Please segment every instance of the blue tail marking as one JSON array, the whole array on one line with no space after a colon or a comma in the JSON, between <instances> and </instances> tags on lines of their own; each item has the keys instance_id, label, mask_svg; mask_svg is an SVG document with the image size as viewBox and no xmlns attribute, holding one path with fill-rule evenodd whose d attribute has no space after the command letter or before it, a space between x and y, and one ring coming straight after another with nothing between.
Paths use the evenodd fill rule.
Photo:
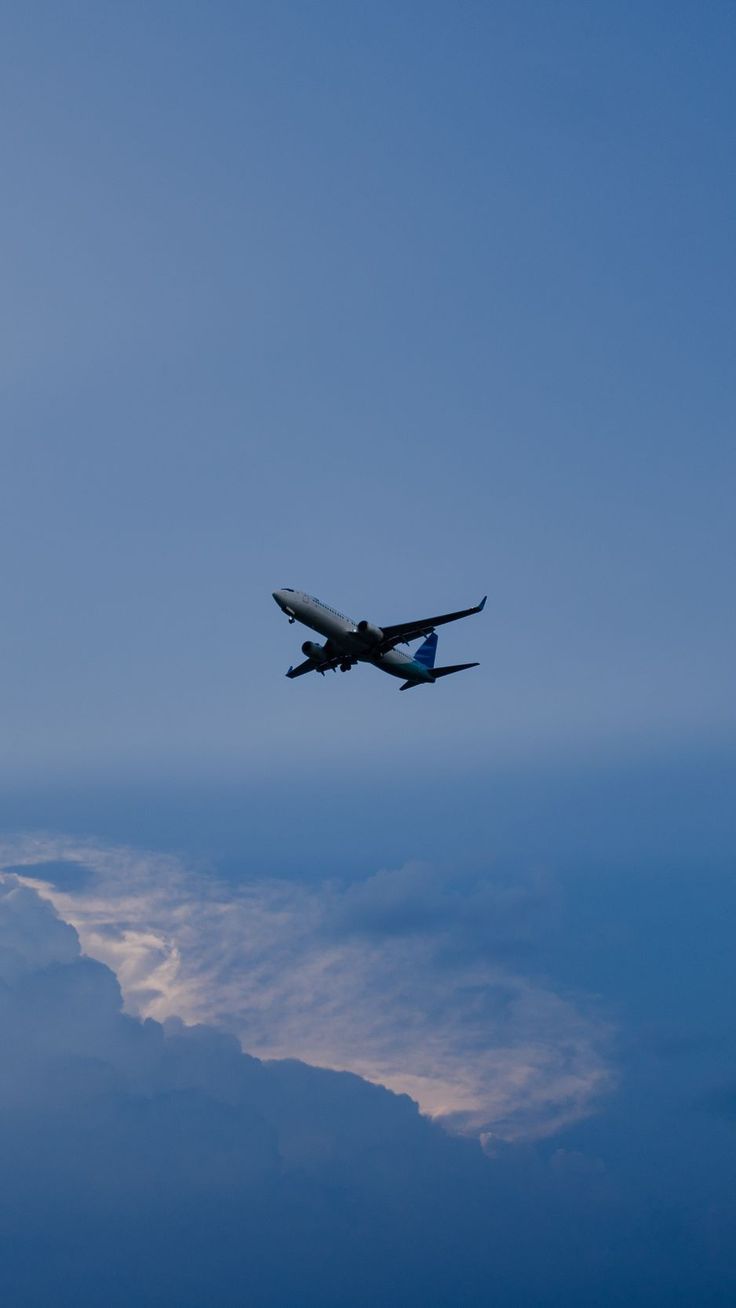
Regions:
<instances>
[{"instance_id":1,"label":"blue tail marking","mask_svg":"<svg viewBox=\"0 0 736 1308\"><path fill-rule=\"evenodd\" d=\"M414 653L414 659L427 668L434 668L438 639L437 633L433 631L426 639L418 650Z\"/></svg>"}]
</instances>

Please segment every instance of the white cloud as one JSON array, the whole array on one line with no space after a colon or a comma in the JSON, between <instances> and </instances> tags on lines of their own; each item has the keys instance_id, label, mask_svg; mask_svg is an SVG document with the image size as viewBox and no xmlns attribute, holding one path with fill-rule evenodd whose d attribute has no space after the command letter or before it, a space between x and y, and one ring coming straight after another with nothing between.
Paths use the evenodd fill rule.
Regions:
<instances>
[{"instance_id":1,"label":"white cloud","mask_svg":"<svg viewBox=\"0 0 736 1308\"><path fill-rule=\"evenodd\" d=\"M559 1302L560 1287L576 1274L581 1199L563 1167L529 1166L530 1147L505 1145L486 1158L476 1142L454 1138L423 1116L411 1100L355 1076L288 1061L261 1062L243 1053L234 1037L172 1018L163 1024L124 1013L118 980L105 964L81 954L75 933L30 886L0 872L0 1302L32 1308L59 1302L110 1308L203 1308L345 1308L401 1308ZM248 917L251 931L248 959L259 959L261 980L285 961L289 943L305 963L290 969L287 1000L309 1018L326 976L348 981L342 949L315 943L330 933L300 918L306 942L299 943L293 887L273 888L275 899L264 902L263 888L251 888L249 913L233 907L217 887L202 887L203 937L195 931L190 879L174 864L91 847L83 853L100 868L96 896L79 902L93 937L121 952L137 981L148 979L143 960L150 951L152 971L211 1004L206 982L186 971L188 931L204 952L214 941L212 922L221 918L235 939ZM373 1032L365 1008L357 1012L366 1041L400 1066L394 1043L375 1009ZM178 963L164 923L178 922L186 906ZM381 948L371 945L355 985L372 976ZM554 1241L556 1279L552 1285L539 1240ZM270 999L257 1019L263 1029L282 1000ZM126 903L122 934L107 911ZM317 919L326 915L320 896L305 895ZM37 859L58 846L41 843L26 847ZM159 917L154 925L136 919L156 903ZM336 1000L337 1040L345 1038L345 1019ZM413 1001L407 992L401 1020L409 1021ZM275 938L281 953L263 972ZM154 868L157 874L148 902L143 891ZM396 977L382 995L399 999ZM231 997L242 993L242 982L231 976ZM36 864L37 874L61 870Z\"/></svg>"},{"instance_id":2,"label":"white cloud","mask_svg":"<svg viewBox=\"0 0 736 1308\"><path fill-rule=\"evenodd\" d=\"M324 1067L349 1070L415 1098L425 1112L463 1131L486 1132L509 1139L545 1135L589 1112L611 1078L605 1054L608 1030L580 1003L529 977L513 960L513 943L531 934L546 891L538 885L458 884L434 870L414 865L346 888L330 883L313 886L278 880L249 879L233 884L193 871L170 857L60 838L40 837L9 842L0 849L0 862L17 868L78 929L85 952L109 964L118 975L129 1011L162 1020L177 1013L187 1021L212 1023L233 1031L248 1051L262 1058L297 1058ZM75 860L93 871L93 877L63 892L44 879L43 863Z\"/></svg>"}]
</instances>

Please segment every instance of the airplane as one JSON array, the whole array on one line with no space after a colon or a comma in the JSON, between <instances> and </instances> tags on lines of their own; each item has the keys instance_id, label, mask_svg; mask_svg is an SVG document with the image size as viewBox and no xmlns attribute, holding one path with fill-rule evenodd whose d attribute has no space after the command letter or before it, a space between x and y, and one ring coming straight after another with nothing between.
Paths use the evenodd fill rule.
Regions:
<instances>
[{"instance_id":1,"label":"airplane","mask_svg":"<svg viewBox=\"0 0 736 1308\"><path fill-rule=\"evenodd\" d=\"M487 596L476 606L464 610L415 621L396 624L380 628L365 620L356 622L313 596L288 587L273 592L273 598L291 623L298 621L327 638L323 645L309 640L302 645L305 661L287 671L286 676L292 680L314 670L323 674L328 670L348 671L358 662L369 663L390 675L403 679L401 691L423 684L432 684L440 678L479 665L470 663L439 667L434 666L438 639L435 627L481 612L485 605ZM414 654L396 648L422 637L426 639Z\"/></svg>"}]
</instances>

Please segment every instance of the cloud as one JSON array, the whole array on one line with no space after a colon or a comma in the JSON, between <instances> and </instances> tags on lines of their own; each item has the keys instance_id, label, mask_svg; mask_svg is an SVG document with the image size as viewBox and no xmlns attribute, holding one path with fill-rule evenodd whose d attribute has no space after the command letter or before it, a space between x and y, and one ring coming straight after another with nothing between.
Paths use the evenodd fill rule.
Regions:
<instances>
[{"instance_id":1,"label":"cloud","mask_svg":"<svg viewBox=\"0 0 736 1308\"><path fill-rule=\"evenodd\" d=\"M17 1308L547 1308L733 1302L733 1201L727 1149L731 1131L713 1114L698 1115L711 1132L711 1151L698 1163L706 1131L685 1136L659 1079L553 1140L529 1140L565 1110L559 1067L535 1063L538 1099L521 1082L515 1105L510 1087L528 1061L535 1026L566 1032L575 1047L574 1021L592 1040L589 1019L571 1012L570 1001L510 971L483 972L485 929L474 937L462 927L464 901L486 891L466 885L453 890L434 872L450 918L411 911L412 889L422 885L418 869L347 894L342 888L305 891L298 935L293 886L272 886L273 901L255 884L246 963L267 979L279 964L288 972L290 1001L310 1015L315 998L291 993L345 948L338 973L347 983L347 962L363 959L356 985L373 980L373 1032L367 1007L358 1009L359 1035L400 1069L399 1039L380 1012L380 998L397 1004L410 1067L416 1070L419 1042L410 1022L427 1042L427 1066L453 1068L453 1094L462 1090L457 1063L446 1052L452 1013L443 1011L439 982L422 1010L392 948L425 950L426 986L433 966L443 972L462 1028L460 1049L483 1069L492 1033L511 1141L503 1118L479 1141L452 1135L402 1096L350 1073L245 1054L235 1036L208 1023L163 1022L126 1011L118 978L104 962L88 956L48 895L75 899L89 935L119 953L146 1005L162 1004L169 1010L177 985L182 995L214 1007L219 981L243 999L243 978L232 973L235 943L250 917L237 896L235 913L226 890L205 879L195 904L205 924L201 938L194 928L193 875L171 860L89 846L75 849L90 878L75 879L75 891L52 889L63 868L44 840L26 846L44 896L16 875L0 875L0 1300ZM225 948L223 972L187 966L189 931L203 956L220 938ZM520 926L517 903L503 925L504 890L491 934L510 942L528 929ZM347 1041L345 1006L352 997L335 997L339 1039ZM265 1029L278 1003L271 997L252 1029ZM400 921L385 922L385 900L401 900ZM173 987L168 995L147 985L153 972ZM166 937L164 923L182 919L186 929ZM159 909L155 922L143 921L145 902ZM260 963L286 937L277 962ZM218 938L211 922L221 917L227 928ZM730 1083L717 1110L729 1109ZM376 983L376 969L387 968L387 981Z\"/></svg>"},{"instance_id":2,"label":"cloud","mask_svg":"<svg viewBox=\"0 0 736 1308\"><path fill-rule=\"evenodd\" d=\"M384 872L347 887L332 882L313 886L277 879L244 879L235 884L192 871L175 859L133 850L53 838L32 838L7 844L0 852L6 866L12 866L78 929L85 951L116 970L129 1012L163 1020L177 1013L189 1022L215 1024L236 1034L248 1050L262 1058L298 1058L318 1066L349 1071L416 1099L423 1111L458 1131L491 1134L510 1140L544 1136L588 1114L611 1083L607 1027L584 998L562 994L527 972L529 946L554 908L554 889L542 875L525 882L458 878L421 864Z\"/></svg>"},{"instance_id":3,"label":"cloud","mask_svg":"<svg viewBox=\"0 0 736 1308\"><path fill-rule=\"evenodd\" d=\"M118 980L108 966L81 953L74 928L60 920L51 904L13 875L0 876L0 1165L0 1294L4 1302L31 1308L49 1304L175 1305L179 1308L268 1306L431 1305L503 1303L517 1303L520 1290L538 1302L544 1284L514 1192L476 1144L454 1138L420 1114L413 1101L354 1076L289 1061L262 1062L245 1054L231 1035L171 1018L164 1024L125 1013Z\"/></svg>"}]
</instances>

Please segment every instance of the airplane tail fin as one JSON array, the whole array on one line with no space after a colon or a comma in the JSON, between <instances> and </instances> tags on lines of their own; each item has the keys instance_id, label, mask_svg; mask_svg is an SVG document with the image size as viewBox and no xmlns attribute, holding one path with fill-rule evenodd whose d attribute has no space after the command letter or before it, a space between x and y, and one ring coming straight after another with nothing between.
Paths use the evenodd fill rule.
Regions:
<instances>
[{"instance_id":1,"label":"airplane tail fin","mask_svg":"<svg viewBox=\"0 0 736 1308\"><path fill-rule=\"evenodd\" d=\"M433 669L436 655L438 640L438 636L436 632L432 632L414 654L414 659L428 669Z\"/></svg>"},{"instance_id":2,"label":"airplane tail fin","mask_svg":"<svg viewBox=\"0 0 736 1308\"><path fill-rule=\"evenodd\" d=\"M477 661L463 664L447 666L432 669L434 679L456 673L480 665Z\"/></svg>"},{"instance_id":3,"label":"airplane tail fin","mask_svg":"<svg viewBox=\"0 0 736 1308\"><path fill-rule=\"evenodd\" d=\"M432 632L413 656L415 661L423 665L431 675L432 682L439 678L480 665L476 662L445 666L438 668L434 666L438 641L438 636L436 632ZM406 690L424 682L415 680L408 680L399 689Z\"/></svg>"}]
</instances>

